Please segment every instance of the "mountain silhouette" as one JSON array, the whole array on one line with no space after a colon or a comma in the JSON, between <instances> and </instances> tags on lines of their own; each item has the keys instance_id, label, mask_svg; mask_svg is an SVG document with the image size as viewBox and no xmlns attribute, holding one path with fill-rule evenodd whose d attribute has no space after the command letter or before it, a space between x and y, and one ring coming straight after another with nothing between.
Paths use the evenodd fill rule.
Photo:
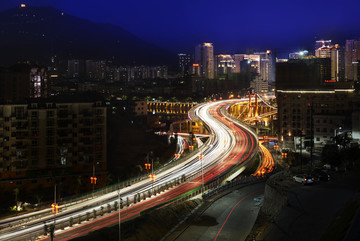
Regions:
<instances>
[{"instance_id":1,"label":"mountain silhouette","mask_svg":"<svg viewBox=\"0 0 360 241\"><path fill-rule=\"evenodd\" d=\"M52 57L56 56L56 59L66 62L67 59L85 59L110 60L119 65L134 64L138 65L142 64L147 65L174 64L176 60L176 56L168 51L147 42L139 38L120 27L113 24L95 23L85 19L81 19L67 14L51 7L28 7L24 8L15 8L0 12L0 65L10 65L20 61L30 61L45 64L51 63Z\"/></svg>"}]
</instances>

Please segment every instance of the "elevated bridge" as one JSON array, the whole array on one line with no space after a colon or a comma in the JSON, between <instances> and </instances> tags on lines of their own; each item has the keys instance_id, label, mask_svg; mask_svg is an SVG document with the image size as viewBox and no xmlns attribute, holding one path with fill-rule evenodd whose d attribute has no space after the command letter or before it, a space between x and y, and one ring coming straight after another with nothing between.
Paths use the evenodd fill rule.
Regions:
<instances>
[{"instance_id":1,"label":"elevated bridge","mask_svg":"<svg viewBox=\"0 0 360 241\"><path fill-rule=\"evenodd\" d=\"M191 108L197 105L199 103L195 102L168 102L162 101L164 102L158 101L148 101L147 104L147 111L151 113L160 114L187 114Z\"/></svg>"}]
</instances>

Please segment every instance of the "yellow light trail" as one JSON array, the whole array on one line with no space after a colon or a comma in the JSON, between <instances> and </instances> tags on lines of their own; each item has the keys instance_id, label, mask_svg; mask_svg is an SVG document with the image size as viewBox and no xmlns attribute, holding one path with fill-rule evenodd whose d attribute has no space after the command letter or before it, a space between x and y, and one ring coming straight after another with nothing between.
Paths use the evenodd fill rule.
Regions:
<instances>
[{"instance_id":1,"label":"yellow light trail","mask_svg":"<svg viewBox=\"0 0 360 241\"><path fill-rule=\"evenodd\" d=\"M263 142L264 141L259 141L259 146L262 157L261 163L258 169L257 170L254 174L256 176L261 176L267 173L269 173L273 171L275 166L275 163L273 157L268 149L262 144Z\"/></svg>"}]
</instances>

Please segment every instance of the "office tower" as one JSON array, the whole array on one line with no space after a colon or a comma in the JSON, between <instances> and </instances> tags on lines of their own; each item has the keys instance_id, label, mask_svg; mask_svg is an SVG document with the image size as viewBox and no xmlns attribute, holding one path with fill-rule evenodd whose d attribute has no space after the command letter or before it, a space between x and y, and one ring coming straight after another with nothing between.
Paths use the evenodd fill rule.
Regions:
<instances>
[{"instance_id":1,"label":"office tower","mask_svg":"<svg viewBox=\"0 0 360 241\"><path fill-rule=\"evenodd\" d=\"M201 77L203 77L209 79L214 79L214 53L213 44L211 43L203 43L198 45L197 45L195 49L195 63L198 63L200 66Z\"/></svg>"},{"instance_id":2,"label":"office tower","mask_svg":"<svg viewBox=\"0 0 360 241\"><path fill-rule=\"evenodd\" d=\"M191 62L191 55L189 54L180 53L179 55L178 53L178 71L181 75L182 76L188 75L190 70Z\"/></svg>"},{"instance_id":3,"label":"office tower","mask_svg":"<svg viewBox=\"0 0 360 241\"><path fill-rule=\"evenodd\" d=\"M331 80L338 82L339 82L340 62L340 48L338 44L334 44L336 45L326 45L328 46L323 45L322 47L315 49L315 56L318 58L330 58L331 62Z\"/></svg>"},{"instance_id":4,"label":"office tower","mask_svg":"<svg viewBox=\"0 0 360 241\"><path fill-rule=\"evenodd\" d=\"M269 82L274 81L274 62L273 57L270 50L265 51L267 52L262 52L256 53L254 54L258 54L260 57L260 66L259 71L260 69L260 74L263 80Z\"/></svg>"},{"instance_id":5,"label":"office tower","mask_svg":"<svg viewBox=\"0 0 360 241\"><path fill-rule=\"evenodd\" d=\"M360 59L360 41L359 39L357 40L346 40L345 53L345 79L350 81L355 79L354 74L355 73L354 68L356 68L358 63Z\"/></svg>"},{"instance_id":6,"label":"office tower","mask_svg":"<svg viewBox=\"0 0 360 241\"><path fill-rule=\"evenodd\" d=\"M215 74L217 78L220 75L224 75L232 73L235 71L235 62L232 57L231 55L216 55L215 60Z\"/></svg>"}]
</instances>

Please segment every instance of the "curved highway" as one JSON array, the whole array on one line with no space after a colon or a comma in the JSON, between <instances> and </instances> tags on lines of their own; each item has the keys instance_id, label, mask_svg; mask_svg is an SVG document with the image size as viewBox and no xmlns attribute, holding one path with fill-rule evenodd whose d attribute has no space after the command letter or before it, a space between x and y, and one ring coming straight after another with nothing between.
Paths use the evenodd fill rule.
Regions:
<instances>
[{"instance_id":1,"label":"curved highway","mask_svg":"<svg viewBox=\"0 0 360 241\"><path fill-rule=\"evenodd\" d=\"M246 165L258 149L258 142L256 134L248 127L234 119L227 113L227 109L230 105L245 100L228 100L198 105L194 110L195 116L201 120L208 129L211 134L207 142L200 148L195 151L176 165L156 173L156 181L143 180L120 190L123 206L121 212L121 221L139 216L145 210L166 203L194 190L200 190L203 183L207 183L217 179L238 165ZM44 224L56 223L56 229L60 228L62 223L67 223L71 217L77 222L79 216L84 219L87 213L92 214L95 209L98 213L102 206L106 212L108 204L112 206L118 201L119 191L115 191L95 198L78 203L61 207L62 211L55 215L50 214L37 219L34 214L32 221L25 224L17 225L20 219L25 217L21 216L10 219L1 220L0 224L3 228L0 234L0 240L22 240L38 236L43 233ZM106 217L85 222L85 224L70 228L64 231L58 230L55 235L63 240L67 240L105 226L118 222L118 212ZM187 178L184 183L183 177Z\"/></svg>"}]
</instances>

